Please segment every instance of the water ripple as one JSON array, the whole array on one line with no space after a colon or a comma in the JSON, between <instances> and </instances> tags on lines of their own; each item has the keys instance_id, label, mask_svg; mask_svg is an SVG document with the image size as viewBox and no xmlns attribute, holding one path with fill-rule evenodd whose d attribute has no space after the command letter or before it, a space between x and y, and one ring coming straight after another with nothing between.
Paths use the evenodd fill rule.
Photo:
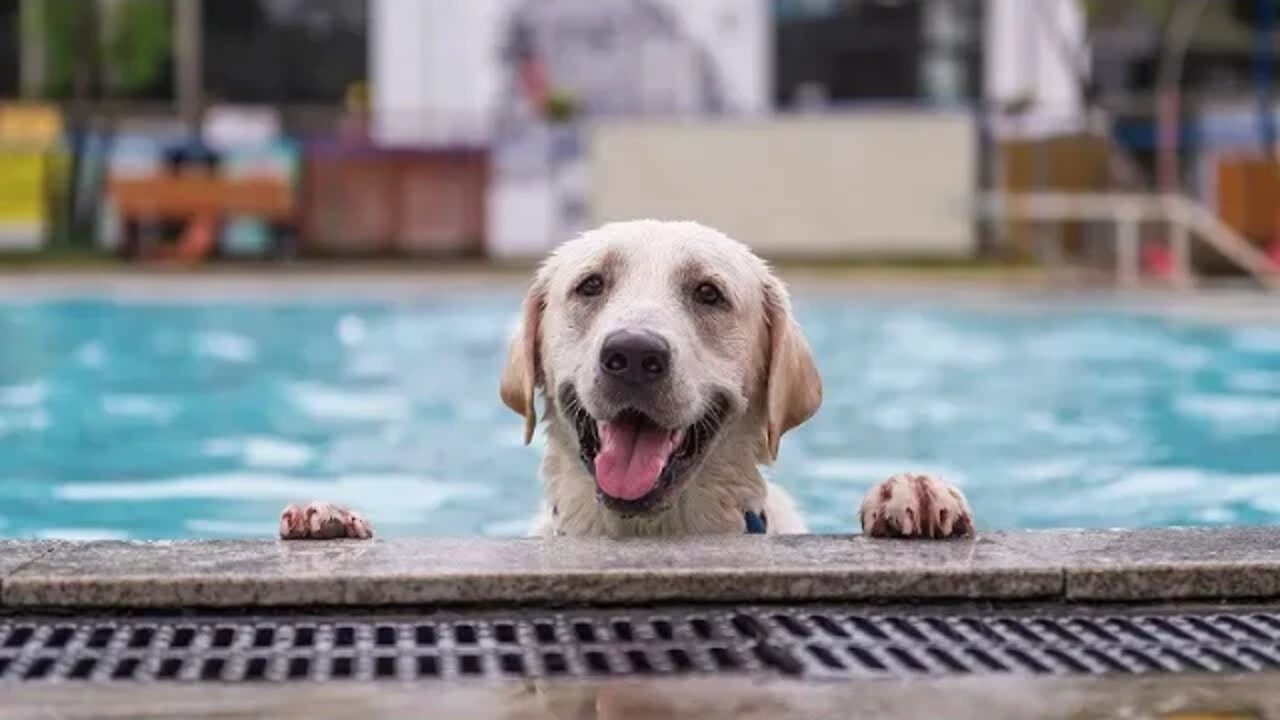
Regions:
<instances>
[{"instance_id":1,"label":"water ripple","mask_svg":"<svg viewBox=\"0 0 1280 720\"><path fill-rule=\"evenodd\" d=\"M538 463L545 441L541 432L525 447L522 421L501 404L496 389L519 300L511 295L473 295L406 302L126 303L91 300L0 303L0 502L3 536L169 538L270 536L283 503L319 499L350 503L365 512L384 535L523 535L539 505ZM938 472L962 483L984 528L1091 527L1280 523L1280 333L1270 327L1215 327L1101 312L979 309L920 302L908 306L796 295L796 304L825 380L825 406L814 419L788 434L772 477L792 491L816 532L843 532L856 528L855 509L869 485L899 471Z\"/></svg>"}]
</instances>

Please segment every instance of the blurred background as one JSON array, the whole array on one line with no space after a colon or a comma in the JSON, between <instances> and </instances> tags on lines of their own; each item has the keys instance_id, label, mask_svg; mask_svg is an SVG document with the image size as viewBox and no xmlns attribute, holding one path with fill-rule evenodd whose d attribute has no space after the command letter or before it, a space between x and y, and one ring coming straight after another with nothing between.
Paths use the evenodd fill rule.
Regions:
<instances>
[{"instance_id":1,"label":"blurred background","mask_svg":"<svg viewBox=\"0 0 1280 720\"><path fill-rule=\"evenodd\" d=\"M1272 308L1280 277L1280 146L1277 142L1280 0L0 0L0 535L51 537L163 537L269 535L281 503L314 497L354 502L392 534L520 534L537 504L536 450L519 447L519 422L496 401L497 369L528 266L565 238L606 220L643 216L694 218L727 231L784 268L823 276L817 285L796 284L797 303L830 387L822 416L796 433L778 470L822 531L851 529L852 508L869 483L906 468L938 468L960 479L988 527L1020 527L1259 523L1280 518L1280 336L1265 322L1194 323L1135 313L1099 288L1168 289L1156 305L1209 303L1208 287L1241 294L1241 306ZM957 303L936 291L957 267L988 290L1024 275L1034 290L1068 283L1078 292L1050 302ZM154 278L158 268L196 270L153 298L104 297L95 275L69 281L63 271L87 265L116 278ZM892 298L857 294L867 277L842 271L902 264L920 272ZM427 273L420 277L335 283L333 274L373 263ZM216 269L248 274L276 291L251 302ZM464 273L482 281L462 288L441 279ZM387 290L371 300L360 284Z\"/></svg>"},{"instance_id":2,"label":"blurred background","mask_svg":"<svg viewBox=\"0 0 1280 720\"><path fill-rule=\"evenodd\" d=\"M0 250L49 249L198 262L213 256L373 256L535 258L566 236L604 219L641 214L695 216L724 227L776 257L1040 261L1097 268L1115 260L1114 223L1082 209L1021 211L991 200L1026 191L1178 192L1213 212L1233 237L1280 258L1275 102L1277 7L1266 0L1034 0L601 0L0 0ZM1154 212L1140 234L1142 270L1157 277L1173 273L1167 229ZM1208 273L1242 273L1241 264L1197 248L1195 262Z\"/></svg>"}]
</instances>

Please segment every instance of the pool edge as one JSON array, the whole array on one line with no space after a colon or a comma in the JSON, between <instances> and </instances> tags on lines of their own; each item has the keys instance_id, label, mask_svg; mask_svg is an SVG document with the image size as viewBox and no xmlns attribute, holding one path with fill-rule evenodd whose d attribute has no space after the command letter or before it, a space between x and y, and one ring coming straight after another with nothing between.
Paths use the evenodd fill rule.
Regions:
<instances>
[{"instance_id":1,"label":"pool edge","mask_svg":"<svg viewBox=\"0 0 1280 720\"><path fill-rule=\"evenodd\" d=\"M985 533L970 541L886 541L846 535L704 537L666 540L552 539L405 539L325 542L227 541L121 542L0 541L0 608L44 608L342 607L437 604L466 605L517 603L616 604L660 602L749 602L974 600L993 601L1118 601L1253 600L1280 596L1280 528L1192 528L1115 531L1030 531Z\"/></svg>"}]
</instances>

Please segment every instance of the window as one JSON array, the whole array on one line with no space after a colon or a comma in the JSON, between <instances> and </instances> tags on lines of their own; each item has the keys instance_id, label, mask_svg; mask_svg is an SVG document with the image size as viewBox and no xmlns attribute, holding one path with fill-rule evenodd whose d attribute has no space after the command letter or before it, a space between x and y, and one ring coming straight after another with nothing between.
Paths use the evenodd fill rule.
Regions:
<instances>
[{"instance_id":1,"label":"window","mask_svg":"<svg viewBox=\"0 0 1280 720\"><path fill-rule=\"evenodd\" d=\"M0 99L18 95L20 91L20 21L19 10L20 0L0 0Z\"/></svg>"},{"instance_id":2,"label":"window","mask_svg":"<svg viewBox=\"0 0 1280 720\"><path fill-rule=\"evenodd\" d=\"M232 102L340 103L351 84L365 80L367 73L367 0L215 0L202 3L204 31L203 68L206 94L210 100Z\"/></svg>"},{"instance_id":3,"label":"window","mask_svg":"<svg viewBox=\"0 0 1280 720\"><path fill-rule=\"evenodd\" d=\"M782 108L802 106L814 101L835 103L864 100L885 100L950 102L975 99L980 93L981 0L775 0L776 105Z\"/></svg>"}]
</instances>

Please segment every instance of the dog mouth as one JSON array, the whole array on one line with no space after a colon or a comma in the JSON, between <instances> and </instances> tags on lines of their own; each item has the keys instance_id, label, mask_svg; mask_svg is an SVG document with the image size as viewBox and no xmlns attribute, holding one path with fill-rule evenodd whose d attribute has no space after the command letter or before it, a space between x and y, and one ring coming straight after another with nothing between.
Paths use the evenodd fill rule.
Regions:
<instances>
[{"instance_id":1,"label":"dog mouth","mask_svg":"<svg viewBox=\"0 0 1280 720\"><path fill-rule=\"evenodd\" d=\"M716 396L707 412L691 425L674 429L662 426L642 411L632 408L624 409L606 420L597 420L586 411L572 386L566 386L561 394L562 406L572 421L578 437L580 459L596 481L598 499L610 509L625 515L642 514L659 508L663 500L702 458L717 434L729 409L729 401L722 395Z\"/></svg>"}]
</instances>

